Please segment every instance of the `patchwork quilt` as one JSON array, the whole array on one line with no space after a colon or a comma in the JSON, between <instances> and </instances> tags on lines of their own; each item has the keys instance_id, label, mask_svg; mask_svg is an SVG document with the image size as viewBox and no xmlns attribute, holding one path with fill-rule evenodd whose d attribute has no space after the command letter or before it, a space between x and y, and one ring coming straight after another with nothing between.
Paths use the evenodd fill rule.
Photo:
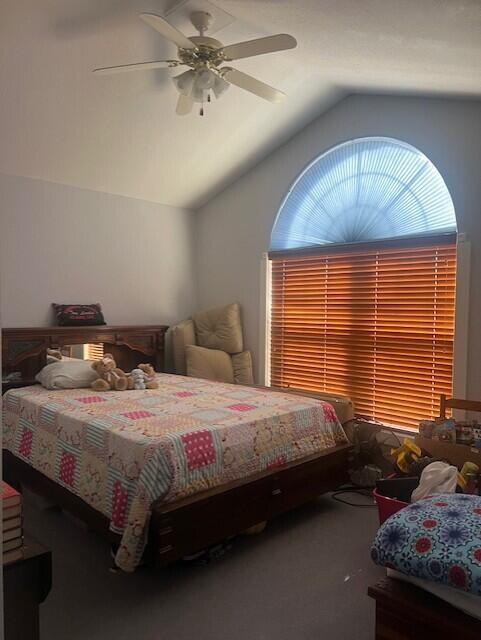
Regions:
<instances>
[{"instance_id":1,"label":"patchwork quilt","mask_svg":"<svg viewBox=\"0 0 481 640\"><path fill-rule=\"evenodd\" d=\"M372 559L376 563L396 570L407 575L440 583L479 595L481 595L481 496L457 494L442 494L429 497L406 507L392 516L380 527L371 550Z\"/></svg>"},{"instance_id":2,"label":"patchwork quilt","mask_svg":"<svg viewBox=\"0 0 481 640\"><path fill-rule=\"evenodd\" d=\"M346 441L346 437L332 407L327 403L310 398L174 375L158 374L159 389L98 393L88 389L52 391L37 385L8 391L3 397L3 444L13 454L75 494L109 518L111 530L123 536L116 558L117 565L125 571L133 571L140 560L145 546L152 503L157 500L172 501L284 464Z\"/></svg>"}]
</instances>

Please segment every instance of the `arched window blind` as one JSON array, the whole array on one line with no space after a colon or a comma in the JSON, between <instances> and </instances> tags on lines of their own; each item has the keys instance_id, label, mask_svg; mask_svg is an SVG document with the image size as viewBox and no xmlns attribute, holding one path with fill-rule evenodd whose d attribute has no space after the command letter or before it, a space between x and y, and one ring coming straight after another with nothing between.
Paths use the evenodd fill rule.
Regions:
<instances>
[{"instance_id":1,"label":"arched window blind","mask_svg":"<svg viewBox=\"0 0 481 640\"><path fill-rule=\"evenodd\" d=\"M425 155L410 145L394 139L374 137L358 139L344 143L323 154L308 166L290 189L281 207L272 231L270 250L280 250L335 243L348 243L456 231L456 221L454 209L448 189L436 168Z\"/></svg>"},{"instance_id":2,"label":"arched window blind","mask_svg":"<svg viewBox=\"0 0 481 640\"><path fill-rule=\"evenodd\" d=\"M452 201L440 174L425 156L411 147L397 141L375 138L364 139L341 145L321 157L303 173L285 199L272 233L271 268L270 341L270 381L273 385L349 395L353 399L356 413L388 424L413 427L421 420L437 416L440 394L450 394L452 389L456 255L456 226Z\"/></svg>"}]
</instances>

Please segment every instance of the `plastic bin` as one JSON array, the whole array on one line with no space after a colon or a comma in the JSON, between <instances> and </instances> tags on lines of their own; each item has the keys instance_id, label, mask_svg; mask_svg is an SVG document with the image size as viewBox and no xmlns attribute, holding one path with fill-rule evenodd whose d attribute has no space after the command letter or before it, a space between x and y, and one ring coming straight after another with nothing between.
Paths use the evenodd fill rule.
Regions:
<instances>
[{"instance_id":1,"label":"plastic bin","mask_svg":"<svg viewBox=\"0 0 481 640\"><path fill-rule=\"evenodd\" d=\"M374 498L377 504L379 516L380 526L391 516L408 505L409 503L399 500L395 498L391 498L387 496L381 495L376 487L373 492Z\"/></svg>"}]
</instances>

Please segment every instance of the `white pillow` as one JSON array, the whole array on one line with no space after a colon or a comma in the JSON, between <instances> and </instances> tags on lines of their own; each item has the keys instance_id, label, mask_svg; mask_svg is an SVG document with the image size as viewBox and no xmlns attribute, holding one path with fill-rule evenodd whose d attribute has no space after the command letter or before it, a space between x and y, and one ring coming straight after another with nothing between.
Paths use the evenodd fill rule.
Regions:
<instances>
[{"instance_id":1,"label":"white pillow","mask_svg":"<svg viewBox=\"0 0 481 640\"><path fill-rule=\"evenodd\" d=\"M46 358L47 364L50 364L59 362L61 361L57 358L51 355L47 355ZM79 358L74 358L66 356L62 356L62 362L76 360L83 360Z\"/></svg>"},{"instance_id":2,"label":"white pillow","mask_svg":"<svg viewBox=\"0 0 481 640\"><path fill-rule=\"evenodd\" d=\"M60 361L46 365L34 378L44 387L48 389L66 389L85 388L90 387L91 383L98 378L98 375L92 367L91 361L76 359Z\"/></svg>"}]
</instances>

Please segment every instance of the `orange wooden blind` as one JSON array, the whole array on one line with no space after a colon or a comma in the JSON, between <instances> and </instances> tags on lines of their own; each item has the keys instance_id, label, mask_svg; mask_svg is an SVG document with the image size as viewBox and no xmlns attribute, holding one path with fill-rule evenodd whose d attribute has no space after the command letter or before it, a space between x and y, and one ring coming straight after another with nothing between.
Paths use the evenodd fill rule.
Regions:
<instances>
[{"instance_id":1,"label":"orange wooden blind","mask_svg":"<svg viewBox=\"0 0 481 640\"><path fill-rule=\"evenodd\" d=\"M348 394L354 402L356 413L388 424L417 427L418 421L438 415L440 394L451 394L454 324L456 253L455 236L445 236L421 241L380 243L322 250L309 253L298 251L271 254L272 278L271 321L271 385Z\"/></svg>"},{"instance_id":2,"label":"orange wooden blind","mask_svg":"<svg viewBox=\"0 0 481 640\"><path fill-rule=\"evenodd\" d=\"M84 355L85 359L90 360L94 360L101 359L104 354L104 344L87 344L85 350Z\"/></svg>"}]
</instances>

